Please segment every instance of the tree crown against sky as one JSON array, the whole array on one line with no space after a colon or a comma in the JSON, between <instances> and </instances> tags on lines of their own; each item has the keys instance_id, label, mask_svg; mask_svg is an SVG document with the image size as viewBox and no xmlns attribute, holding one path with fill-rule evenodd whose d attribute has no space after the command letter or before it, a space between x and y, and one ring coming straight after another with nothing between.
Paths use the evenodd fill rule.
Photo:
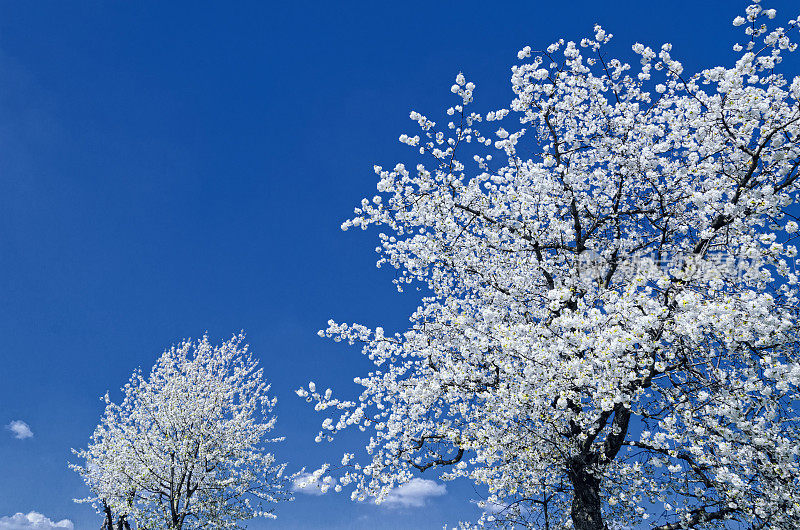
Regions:
<instances>
[{"instance_id":1,"label":"tree crown against sky","mask_svg":"<svg viewBox=\"0 0 800 530\"><path fill-rule=\"evenodd\" d=\"M321 335L360 344L377 369L355 381L365 387L357 401L338 399L311 384L297 393L316 402L316 409L339 411L323 422L318 441L354 425L371 432L366 463L349 452L342 459L336 490L351 485L353 498L381 497L420 471L439 470L443 479L467 478L488 488L492 509L482 522L600 530L607 524L646 525L663 530L723 526L735 521L748 528L794 528L800 515L800 444L797 403L800 368L798 351L797 200L800 171L800 76L783 76L782 56L794 49L799 18L780 28L773 23L776 12L754 3L733 22L745 30L735 63L687 74L667 43L655 50L638 43L632 46L638 65L611 58L604 49L612 36L597 26L593 35L578 42L560 40L542 50L521 49L511 80L514 98L508 106L482 114L471 110L475 86L460 73L451 91L459 97L442 126L416 111L410 114L422 131L399 139L421 153L419 163L376 169L379 195L363 201L343 227L380 228L379 264L397 268L396 287L420 286L428 292L403 334L331 321Z\"/></svg>"},{"instance_id":2,"label":"tree crown against sky","mask_svg":"<svg viewBox=\"0 0 800 530\"><path fill-rule=\"evenodd\" d=\"M86 463L70 466L81 474L93 494L83 502L90 502L110 521L121 516L141 528L239 528L240 522L256 517L273 517L274 503L289 498L284 468L267 449L267 444L281 440L269 437L277 420L271 413L276 400L268 395L270 386L264 381L263 371L252 357L241 334L219 345L212 345L206 335L198 341L186 340L163 353L147 378L137 370L123 388L123 401L118 405L105 396L106 409L87 449L75 451Z\"/></svg>"}]
</instances>

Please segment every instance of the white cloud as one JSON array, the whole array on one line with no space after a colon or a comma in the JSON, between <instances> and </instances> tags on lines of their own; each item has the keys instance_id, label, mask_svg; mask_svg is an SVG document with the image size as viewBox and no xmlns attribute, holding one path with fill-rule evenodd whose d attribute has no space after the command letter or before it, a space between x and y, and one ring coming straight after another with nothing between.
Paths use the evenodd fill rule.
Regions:
<instances>
[{"instance_id":1,"label":"white cloud","mask_svg":"<svg viewBox=\"0 0 800 530\"><path fill-rule=\"evenodd\" d=\"M42 514L32 511L27 514L17 513L12 516L0 517L0 530L40 530L63 529L74 530L74 525L70 520L66 519L56 522L51 520Z\"/></svg>"},{"instance_id":2,"label":"white cloud","mask_svg":"<svg viewBox=\"0 0 800 530\"><path fill-rule=\"evenodd\" d=\"M409 507L421 507L425 505L429 497L443 496L446 492L446 488L443 484L439 484L432 480L414 478L408 482L392 490L382 503L383 506L396 507L400 506Z\"/></svg>"},{"instance_id":3,"label":"white cloud","mask_svg":"<svg viewBox=\"0 0 800 530\"><path fill-rule=\"evenodd\" d=\"M496 503L489 501L482 501L472 500L472 502L479 506L483 511L489 514L498 514L505 511L509 509L509 505L505 504ZM480 502L484 502L484 506L480 507Z\"/></svg>"},{"instance_id":4,"label":"white cloud","mask_svg":"<svg viewBox=\"0 0 800 530\"><path fill-rule=\"evenodd\" d=\"M13 420L5 427L12 432L15 438L20 439L24 439L29 438L34 436L33 432L28 424L21 420Z\"/></svg>"},{"instance_id":5,"label":"white cloud","mask_svg":"<svg viewBox=\"0 0 800 530\"><path fill-rule=\"evenodd\" d=\"M312 474L308 473L304 473L293 479L292 492L301 493L309 495L322 495L327 492L321 489L323 483L313 478ZM331 482L330 478L326 477L327 481Z\"/></svg>"}]
</instances>

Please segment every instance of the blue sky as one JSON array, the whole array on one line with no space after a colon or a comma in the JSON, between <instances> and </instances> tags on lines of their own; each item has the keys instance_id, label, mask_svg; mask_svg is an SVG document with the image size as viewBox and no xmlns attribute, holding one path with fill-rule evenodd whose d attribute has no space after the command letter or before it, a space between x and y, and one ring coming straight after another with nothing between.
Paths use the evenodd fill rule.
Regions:
<instances>
[{"instance_id":1,"label":"blue sky","mask_svg":"<svg viewBox=\"0 0 800 530\"><path fill-rule=\"evenodd\" d=\"M278 395L278 431L288 439L274 450L293 469L338 459L344 449L360 442L354 434L331 446L313 443L322 418L292 391L309 380L355 396L354 378L369 368L357 350L316 337L329 318L401 330L417 301L412 293L399 295L391 284L392 272L375 268L376 234L338 230L361 197L375 194L374 165L414 160L413 151L397 142L399 134L414 131L407 113L413 108L434 118L455 101L448 90L459 70L477 84L476 107L485 111L508 104L510 69L521 46L541 47L560 37L579 41L597 21L616 37L612 49L629 58L631 43L674 43L673 55L690 71L730 60L730 45L741 35L729 23L747 4L735 1L497 2L73 2L0 2L0 397L0 425L22 420L33 436L20 427L0 431L0 529L12 528L11 515L35 511L56 522L68 518L76 529L98 528L99 520L89 507L71 501L88 493L78 476L66 468L71 448L85 446L103 408L98 398L109 389L113 395L137 366L148 369L166 346L207 331L217 341L244 328ZM249 528L436 528L479 516L472 485L447 483L445 494L418 497L423 506L357 504L346 495L299 495L296 502L278 506L278 521L254 522ZM792 0L765 3L776 8L781 22L797 14Z\"/></svg>"}]
</instances>

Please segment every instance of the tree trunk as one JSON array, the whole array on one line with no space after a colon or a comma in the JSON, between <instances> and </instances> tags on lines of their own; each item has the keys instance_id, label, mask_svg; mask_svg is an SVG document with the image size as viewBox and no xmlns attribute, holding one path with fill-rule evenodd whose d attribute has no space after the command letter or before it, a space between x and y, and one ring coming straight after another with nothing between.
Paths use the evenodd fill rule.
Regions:
<instances>
[{"instance_id":1,"label":"tree trunk","mask_svg":"<svg viewBox=\"0 0 800 530\"><path fill-rule=\"evenodd\" d=\"M585 471L586 465L582 463L573 465L569 475L573 488L573 498L571 516L575 530L604 530L605 526L602 518L600 494L600 480Z\"/></svg>"},{"instance_id":2,"label":"tree trunk","mask_svg":"<svg viewBox=\"0 0 800 530\"><path fill-rule=\"evenodd\" d=\"M105 518L103 523L100 530L113 530L113 519L111 510L109 506L104 501L103 503Z\"/></svg>"}]
</instances>

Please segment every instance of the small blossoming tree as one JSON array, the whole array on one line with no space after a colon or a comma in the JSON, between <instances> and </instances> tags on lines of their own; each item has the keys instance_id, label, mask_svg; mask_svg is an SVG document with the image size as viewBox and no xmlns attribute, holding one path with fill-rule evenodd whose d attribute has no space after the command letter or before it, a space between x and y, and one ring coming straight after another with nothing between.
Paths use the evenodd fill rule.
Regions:
<instances>
[{"instance_id":1,"label":"small blossoming tree","mask_svg":"<svg viewBox=\"0 0 800 530\"><path fill-rule=\"evenodd\" d=\"M540 52L524 47L510 77L514 97L509 106L483 114L470 110L475 86L459 74L451 90L460 98L443 128L417 112L410 113L422 132L399 138L422 155L414 166L376 167L379 194L363 203L342 227L379 227L381 264L398 269L397 288L416 283L428 291L403 334L332 322L322 335L360 344L377 369L356 381L365 387L358 401L340 400L311 386L297 391L321 409L340 410L322 423L321 440L353 425L372 432L366 462L345 454L337 487L353 485L353 497L381 496L419 471L440 470L442 479L465 477L489 489L491 508L483 518L536 526L594 530L624 526L669 530L720 527L791 529L800 521L799 342L796 205L800 179L800 77L784 77L781 58L797 46L791 38L800 18L783 27L769 27L776 14L755 2L733 24L745 27L746 43L734 45L738 60L688 75L665 43L658 51L636 43L637 66L609 57L604 50L612 36L597 26L593 36L576 43L560 40Z\"/></svg>"},{"instance_id":2,"label":"small blossoming tree","mask_svg":"<svg viewBox=\"0 0 800 530\"><path fill-rule=\"evenodd\" d=\"M135 522L138 529L175 529L237 528L240 521L260 516L273 517L271 504L288 498L284 466L276 464L274 456L266 450L266 444L280 440L268 437L277 419L269 415L276 401L268 395L269 386L263 379L263 373L243 343L244 335L239 335L215 347L205 336L198 341L187 340L163 353L147 378L137 370L123 388L123 401L118 405L105 396L106 411L87 449L74 452L86 461L84 465L72 465L92 490L92 496L84 500L104 512L108 525L114 515L124 521Z\"/></svg>"}]
</instances>

